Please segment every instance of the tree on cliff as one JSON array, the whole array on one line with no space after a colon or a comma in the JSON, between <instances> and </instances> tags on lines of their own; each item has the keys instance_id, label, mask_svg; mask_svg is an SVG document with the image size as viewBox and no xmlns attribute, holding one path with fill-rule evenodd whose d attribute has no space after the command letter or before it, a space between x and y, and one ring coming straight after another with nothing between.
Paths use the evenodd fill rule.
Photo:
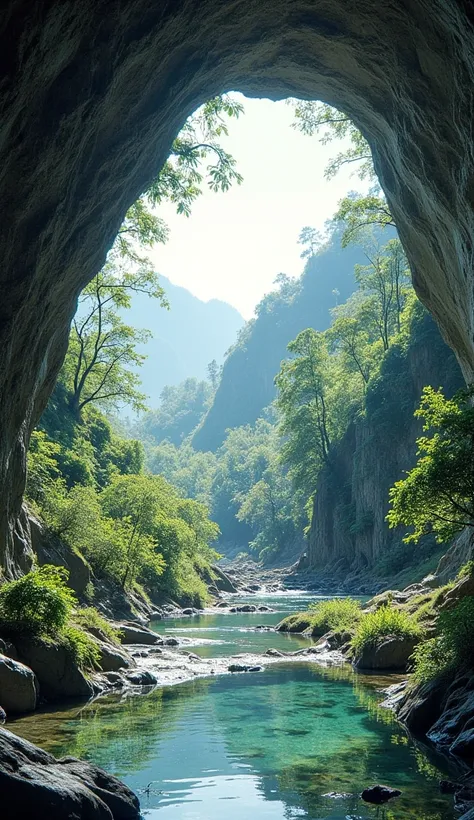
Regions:
<instances>
[{"instance_id":1,"label":"tree on cliff","mask_svg":"<svg viewBox=\"0 0 474 820\"><path fill-rule=\"evenodd\" d=\"M329 353L325 335L309 328L300 333L287 347L293 358L282 362L281 369L276 378L278 392L277 405L282 414L281 433L284 439L282 450L282 459L290 465L290 473L297 488L304 489L309 495L315 490L317 476L322 465L329 463L333 429L330 409L328 405L328 381Z\"/></svg>"},{"instance_id":2,"label":"tree on cliff","mask_svg":"<svg viewBox=\"0 0 474 820\"><path fill-rule=\"evenodd\" d=\"M474 409L472 405L474 389L460 390L450 401L445 398L441 389L435 390L431 387L425 387L419 408L415 411L415 416L424 420L423 430L431 433L418 439L418 461L414 468L408 472L405 478L397 482L390 490L391 507L387 519L390 527L401 525L409 526L413 530L404 538L406 542L417 542L425 533L434 532L439 542L446 541L465 526L474 527Z\"/></svg>"},{"instance_id":3,"label":"tree on cliff","mask_svg":"<svg viewBox=\"0 0 474 820\"><path fill-rule=\"evenodd\" d=\"M306 101L292 101L295 117L294 128L309 136L318 135L322 145L343 139L348 143L348 147L338 153L329 163L325 171L326 179L332 179L344 165L354 164L358 178L373 183L367 195L361 195L353 191L340 201L334 219L344 221L345 227L342 239L343 248L349 243L358 239L362 230L368 227L377 225L383 228L389 225L395 228L395 223L379 184L374 169L370 147L364 137L347 115L322 102Z\"/></svg>"}]
</instances>

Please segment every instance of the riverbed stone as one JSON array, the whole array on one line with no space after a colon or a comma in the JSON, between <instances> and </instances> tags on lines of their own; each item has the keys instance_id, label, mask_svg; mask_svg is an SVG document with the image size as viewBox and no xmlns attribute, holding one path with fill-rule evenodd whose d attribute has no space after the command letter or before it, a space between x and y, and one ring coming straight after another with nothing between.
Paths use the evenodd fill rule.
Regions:
<instances>
[{"instance_id":1,"label":"riverbed stone","mask_svg":"<svg viewBox=\"0 0 474 820\"><path fill-rule=\"evenodd\" d=\"M0 654L0 703L8 714L21 713L33 711L36 707L38 695L38 688L34 673L30 668L19 662Z\"/></svg>"},{"instance_id":2,"label":"riverbed stone","mask_svg":"<svg viewBox=\"0 0 474 820\"><path fill-rule=\"evenodd\" d=\"M125 676L128 682L135 686L153 686L157 684L157 679L155 675L148 670L138 669L131 672L127 672Z\"/></svg>"},{"instance_id":3,"label":"riverbed stone","mask_svg":"<svg viewBox=\"0 0 474 820\"><path fill-rule=\"evenodd\" d=\"M157 643L159 639L159 635L151 630L138 626L133 626L129 624L120 623L118 626L120 630L120 639L122 644L143 644L152 645Z\"/></svg>"},{"instance_id":4,"label":"riverbed stone","mask_svg":"<svg viewBox=\"0 0 474 820\"><path fill-rule=\"evenodd\" d=\"M138 799L130 789L113 776L93 765L70 757L59 760L30 743L0 727L0 754L1 816L7 820L30 820L44 818L48 820L138 820L140 812Z\"/></svg>"},{"instance_id":5,"label":"riverbed stone","mask_svg":"<svg viewBox=\"0 0 474 820\"><path fill-rule=\"evenodd\" d=\"M100 654L99 664L102 671L105 672L116 672L122 669L127 669L135 666L135 663L130 655L115 645L102 641L97 641Z\"/></svg>"}]
</instances>

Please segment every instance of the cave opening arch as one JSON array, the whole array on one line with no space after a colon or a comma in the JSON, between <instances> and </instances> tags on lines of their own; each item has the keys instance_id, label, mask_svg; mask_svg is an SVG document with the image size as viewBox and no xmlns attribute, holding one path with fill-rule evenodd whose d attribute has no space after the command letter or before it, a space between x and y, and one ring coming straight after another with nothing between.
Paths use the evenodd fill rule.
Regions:
<instances>
[{"instance_id":1,"label":"cave opening arch","mask_svg":"<svg viewBox=\"0 0 474 820\"><path fill-rule=\"evenodd\" d=\"M474 12L466 0L317 0L230 0L176 0L172 4L135 0L120 4L89 0L80 4L47 0L33 5L24 0L10 0L4 8L0 28L2 75L0 86L0 191L3 210L0 255L0 566L8 577L29 566L31 555L28 521L21 508L29 433L47 402L65 351L69 326L80 290L99 270L126 211L160 169L185 118L206 99L230 89L273 99L292 97L323 100L349 114L371 145L376 169L413 270L415 288L456 353L467 381L474 378L473 244L474 228Z\"/></svg>"}]
</instances>

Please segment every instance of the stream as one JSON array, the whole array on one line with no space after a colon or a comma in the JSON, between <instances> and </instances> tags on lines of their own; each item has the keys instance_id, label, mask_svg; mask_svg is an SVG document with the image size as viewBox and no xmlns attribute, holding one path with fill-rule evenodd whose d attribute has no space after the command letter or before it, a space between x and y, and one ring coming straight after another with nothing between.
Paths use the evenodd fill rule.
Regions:
<instances>
[{"instance_id":1,"label":"stream","mask_svg":"<svg viewBox=\"0 0 474 820\"><path fill-rule=\"evenodd\" d=\"M62 706L9 722L8 728L58 756L73 755L90 760L122 778L140 797L144 817L160 820L361 820L455 820L452 797L439 794L438 780L457 777L445 759L412 740L390 711L378 706L383 697L379 690L399 678L356 674L349 665L323 668L314 663L294 663L270 666L259 672L219 675L156 689L149 694L115 694L102 697L88 704ZM287 613L302 609L317 596L293 592L285 594L238 596L238 602L264 603L279 611L270 613L207 614L158 622L155 630L168 636L192 638L193 652L207 658L227 656L241 652L262 653L270 647L288 652L308 645L307 638L254 629L256 625L274 625ZM368 806L358 796L364 787L380 782L402 790L402 795L384 809Z\"/></svg>"}]
</instances>

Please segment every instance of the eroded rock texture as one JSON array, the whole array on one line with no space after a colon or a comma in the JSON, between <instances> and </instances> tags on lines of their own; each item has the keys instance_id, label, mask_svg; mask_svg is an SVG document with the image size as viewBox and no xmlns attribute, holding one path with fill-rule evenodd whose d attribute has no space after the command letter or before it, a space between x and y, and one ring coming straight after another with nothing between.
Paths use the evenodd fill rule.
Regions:
<instances>
[{"instance_id":1,"label":"eroded rock texture","mask_svg":"<svg viewBox=\"0 0 474 820\"><path fill-rule=\"evenodd\" d=\"M28 434L47 400L64 353L69 325L80 289L100 268L126 210L160 168L176 132L197 105L218 92L235 88L253 96L320 98L347 111L371 142L378 171L412 265L417 291L438 320L468 379L474 375L472 238L474 227L474 152L472 147L474 48L472 4L466 0L276 0L177 0L169 4L135 0L114 5L104 0L73 2L6 0L0 20L0 194L2 205L0 252L0 559L7 575L26 565L27 533L19 520Z\"/></svg>"}]
</instances>

